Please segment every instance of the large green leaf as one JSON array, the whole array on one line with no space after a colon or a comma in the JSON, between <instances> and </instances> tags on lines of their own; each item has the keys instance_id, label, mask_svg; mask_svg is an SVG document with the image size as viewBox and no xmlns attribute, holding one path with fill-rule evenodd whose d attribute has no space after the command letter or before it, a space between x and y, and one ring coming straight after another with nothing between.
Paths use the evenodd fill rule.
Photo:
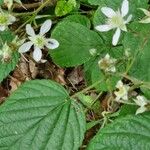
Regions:
<instances>
[{"instance_id":1,"label":"large green leaf","mask_svg":"<svg viewBox=\"0 0 150 150\"><path fill-rule=\"evenodd\" d=\"M33 80L35 81L30 81L21 86L15 93L10 96L7 100L0 108L0 149L3 150L9 149L14 150L73 150L77 150L82 143L84 136L86 122L85 124L85 117L83 112L81 106L72 99L71 99L66 91L63 87L56 83L48 80Z\"/></svg>"},{"instance_id":2,"label":"large green leaf","mask_svg":"<svg viewBox=\"0 0 150 150\"><path fill-rule=\"evenodd\" d=\"M148 113L146 114L134 116L130 115L123 118L121 118L115 121L111 124L99 131L99 132L95 137L90 143L88 147L88 150L149 150L150 148L150 123L149 125L150 119L150 113Z\"/></svg>"},{"instance_id":3,"label":"large green leaf","mask_svg":"<svg viewBox=\"0 0 150 150\"><path fill-rule=\"evenodd\" d=\"M55 63L59 64L61 66L68 66L66 67L72 66L76 66L82 64L87 61L92 57L89 51L91 49L97 49L97 51L102 51L102 41L99 35L96 33L92 31L91 31L86 27L78 23L66 21L63 21L55 28L52 34L52 37L58 40L60 44L60 46L55 50L51 51L51 55Z\"/></svg>"},{"instance_id":4,"label":"large green leaf","mask_svg":"<svg viewBox=\"0 0 150 150\"><path fill-rule=\"evenodd\" d=\"M12 57L11 57L12 59L8 62L4 62L0 61L0 82L6 77L7 77L10 72L15 68L19 58L19 55L17 51L16 51L12 53ZM9 31L3 31L5 32L0 32L0 36L1 40L0 44L0 48L2 48L3 43L7 42L8 43L12 41L14 37L14 35Z\"/></svg>"}]
</instances>

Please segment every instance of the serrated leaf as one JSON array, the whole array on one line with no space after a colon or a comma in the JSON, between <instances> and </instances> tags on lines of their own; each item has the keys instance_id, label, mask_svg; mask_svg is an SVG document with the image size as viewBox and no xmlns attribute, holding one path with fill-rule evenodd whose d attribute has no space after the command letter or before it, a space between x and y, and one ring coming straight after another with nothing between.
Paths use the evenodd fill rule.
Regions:
<instances>
[{"instance_id":1,"label":"serrated leaf","mask_svg":"<svg viewBox=\"0 0 150 150\"><path fill-rule=\"evenodd\" d=\"M64 21L65 22L61 22L54 30L52 34L52 37L58 40L60 44L60 45L57 49L50 52L54 62L61 66L67 66L65 67L76 66L82 64L87 61L92 57L89 51L91 49L97 49L97 51L102 51L102 41L100 37L98 34L90 30L81 24L72 22Z\"/></svg>"},{"instance_id":2,"label":"serrated leaf","mask_svg":"<svg viewBox=\"0 0 150 150\"><path fill-rule=\"evenodd\" d=\"M43 149L52 150L77 150L82 143L82 142L86 128L85 117L82 110L81 106L72 99L70 99L68 94L64 88L58 84L52 81L46 80L36 80L32 81L29 81L24 84L14 93L10 96L7 100L0 108L0 149L2 150L6 149L17 150L45 150Z\"/></svg>"},{"instance_id":3,"label":"serrated leaf","mask_svg":"<svg viewBox=\"0 0 150 150\"><path fill-rule=\"evenodd\" d=\"M99 132L90 143L87 149L90 150L149 150L150 146L150 123L149 125L150 119L150 113L146 113L142 115L132 116L132 115L116 120L112 123L106 127L100 130Z\"/></svg>"}]
</instances>

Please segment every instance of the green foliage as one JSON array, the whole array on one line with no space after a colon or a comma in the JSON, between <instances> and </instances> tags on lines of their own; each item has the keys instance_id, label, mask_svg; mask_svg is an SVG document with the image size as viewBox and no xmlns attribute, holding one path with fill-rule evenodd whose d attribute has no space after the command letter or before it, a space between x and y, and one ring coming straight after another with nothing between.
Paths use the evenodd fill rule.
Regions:
<instances>
[{"instance_id":1,"label":"green foliage","mask_svg":"<svg viewBox=\"0 0 150 150\"><path fill-rule=\"evenodd\" d=\"M27 82L23 85L14 93L8 98L6 103L1 106L0 113L0 145L1 149L20 149L25 150L30 149L34 150L43 149L52 150L58 149L73 150L77 150L82 143L83 138L86 127L85 121L85 117L81 106L72 99L69 96L67 92L63 87L56 83L48 80L36 80Z\"/></svg>"},{"instance_id":2,"label":"green foliage","mask_svg":"<svg viewBox=\"0 0 150 150\"><path fill-rule=\"evenodd\" d=\"M70 15L63 19L63 21L66 21L78 23L83 25L89 28L91 27L91 24L89 19L85 16L77 14L78 15Z\"/></svg>"},{"instance_id":3,"label":"green foliage","mask_svg":"<svg viewBox=\"0 0 150 150\"><path fill-rule=\"evenodd\" d=\"M102 51L102 41L100 37L94 32L90 30L86 27L78 23L66 21L59 23L52 33L52 37L58 40L60 44L60 46L55 50L50 52L54 62L61 66L67 66L65 67L76 66L82 64L89 60L92 56L89 51L90 49L94 48L98 50L98 51Z\"/></svg>"},{"instance_id":4,"label":"green foliage","mask_svg":"<svg viewBox=\"0 0 150 150\"><path fill-rule=\"evenodd\" d=\"M76 0L71 0L65 1L67 0L59 0L57 3L55 10L55 14L58 16L63 16L71 12L76 6L77 5Z\"/></svg>"},{"instance_id":5,"label":"green foliage","mask_svg":"<svg viewBox=\"0 0 150 150\"><path fill-rule=\"evenodd\" d=\"M0 71L1 69L0 74L0 82L3 81L4 78L8 76L11 71L15 68L17 63L18 63L19 56L17 51L14 51L12 54L11 60L7 62L4 62L0 61ZM1 40L0 44L0 48L2 48L3 43L7 42L8 43L12 41L14 37L14 35L9 31L3 31L5 32L0 32L0 36Z\"/></svg>"},{"instance_id":6,"label":"green foliage","mask_svg":"<svg viewBox=\"0 0 150 150\"><path fill-rule=\"evenodd\" d=\"M147 68L150 68L150 62L149 64L150 57L150 53L149 49L150 45L149 38L150 40L149 36L150 32L149 34L150 27L149 25L136 23L132 23L130 26L130 28L132 32L129 32L125 35L123 43L125 49L128 49L132 54L134 56L133 59L134 64L130 67L128 68L132 70L129 70L130 75L134 76L135 77L144 81L150 81L150 70Z\"/></svg>"},{"instance_id":7,"label":"green foliage","mask_svg":"<svg viewBox=\"0 0 150 150\"><path fill-rule=\"evenodd\" d=\"M112 123L103 129L102 128L99 132L90 143L87 149L90 150L149 150L150 146L150 142L149 144L150 138L150 133L149 129L150 115L149 113L145 114L136 116L130 115L116 120Z\"/></svg>"}]
</instances>

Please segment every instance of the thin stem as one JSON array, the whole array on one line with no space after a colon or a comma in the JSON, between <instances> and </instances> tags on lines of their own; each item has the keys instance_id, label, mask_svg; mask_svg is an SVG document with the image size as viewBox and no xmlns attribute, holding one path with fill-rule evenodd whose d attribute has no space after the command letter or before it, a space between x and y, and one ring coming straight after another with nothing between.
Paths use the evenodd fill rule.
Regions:
<instances>
[{"instance_id":1,"label":"thin stem","mask_svg":"<svg viewBox=\"0 0 150 150\"><path fill-rule=\"evenodd\" d=\"M75 98L76 97L80 94L84 93L93 88L97 85L101 83L103 80L100 80L96 82L84 89L78 92L71 96L71 98Z\"/></svg>"},{"instance_id":2,"label":"thin stem","mask_svg":"<svg viewBox=\"0 0 150 150\"><path fill-rule=\"evenodd\" d=\"M40 11L46 6L47 6L47 4L52 0L49 0L45 1L39 8L38 7L34 13L33 11L33 15L24 23L14 32L16 33L21 29L28 23L33 20Z\"/></svg>"}]
</instances>

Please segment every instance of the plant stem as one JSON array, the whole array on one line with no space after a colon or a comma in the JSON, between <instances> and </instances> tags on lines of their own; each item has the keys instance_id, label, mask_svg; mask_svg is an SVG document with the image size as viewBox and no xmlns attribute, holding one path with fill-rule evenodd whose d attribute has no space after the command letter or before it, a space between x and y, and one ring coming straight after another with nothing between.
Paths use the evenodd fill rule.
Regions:
<instances>
[{"instance_id":1,"label":"plant stem","mask_svg":"<svg viewBox=\"0 0 150 150\"><path fill-rule=\"evenodd\" d=\"M18 33L19 30L23 28L26 24L33 20L40 11L46 6L47 6L47 4L52 0L46 0L40 7L36 9L36 10L30 18L18 28L15 32L16 33Z\"/></svg>"}]
</instances>

